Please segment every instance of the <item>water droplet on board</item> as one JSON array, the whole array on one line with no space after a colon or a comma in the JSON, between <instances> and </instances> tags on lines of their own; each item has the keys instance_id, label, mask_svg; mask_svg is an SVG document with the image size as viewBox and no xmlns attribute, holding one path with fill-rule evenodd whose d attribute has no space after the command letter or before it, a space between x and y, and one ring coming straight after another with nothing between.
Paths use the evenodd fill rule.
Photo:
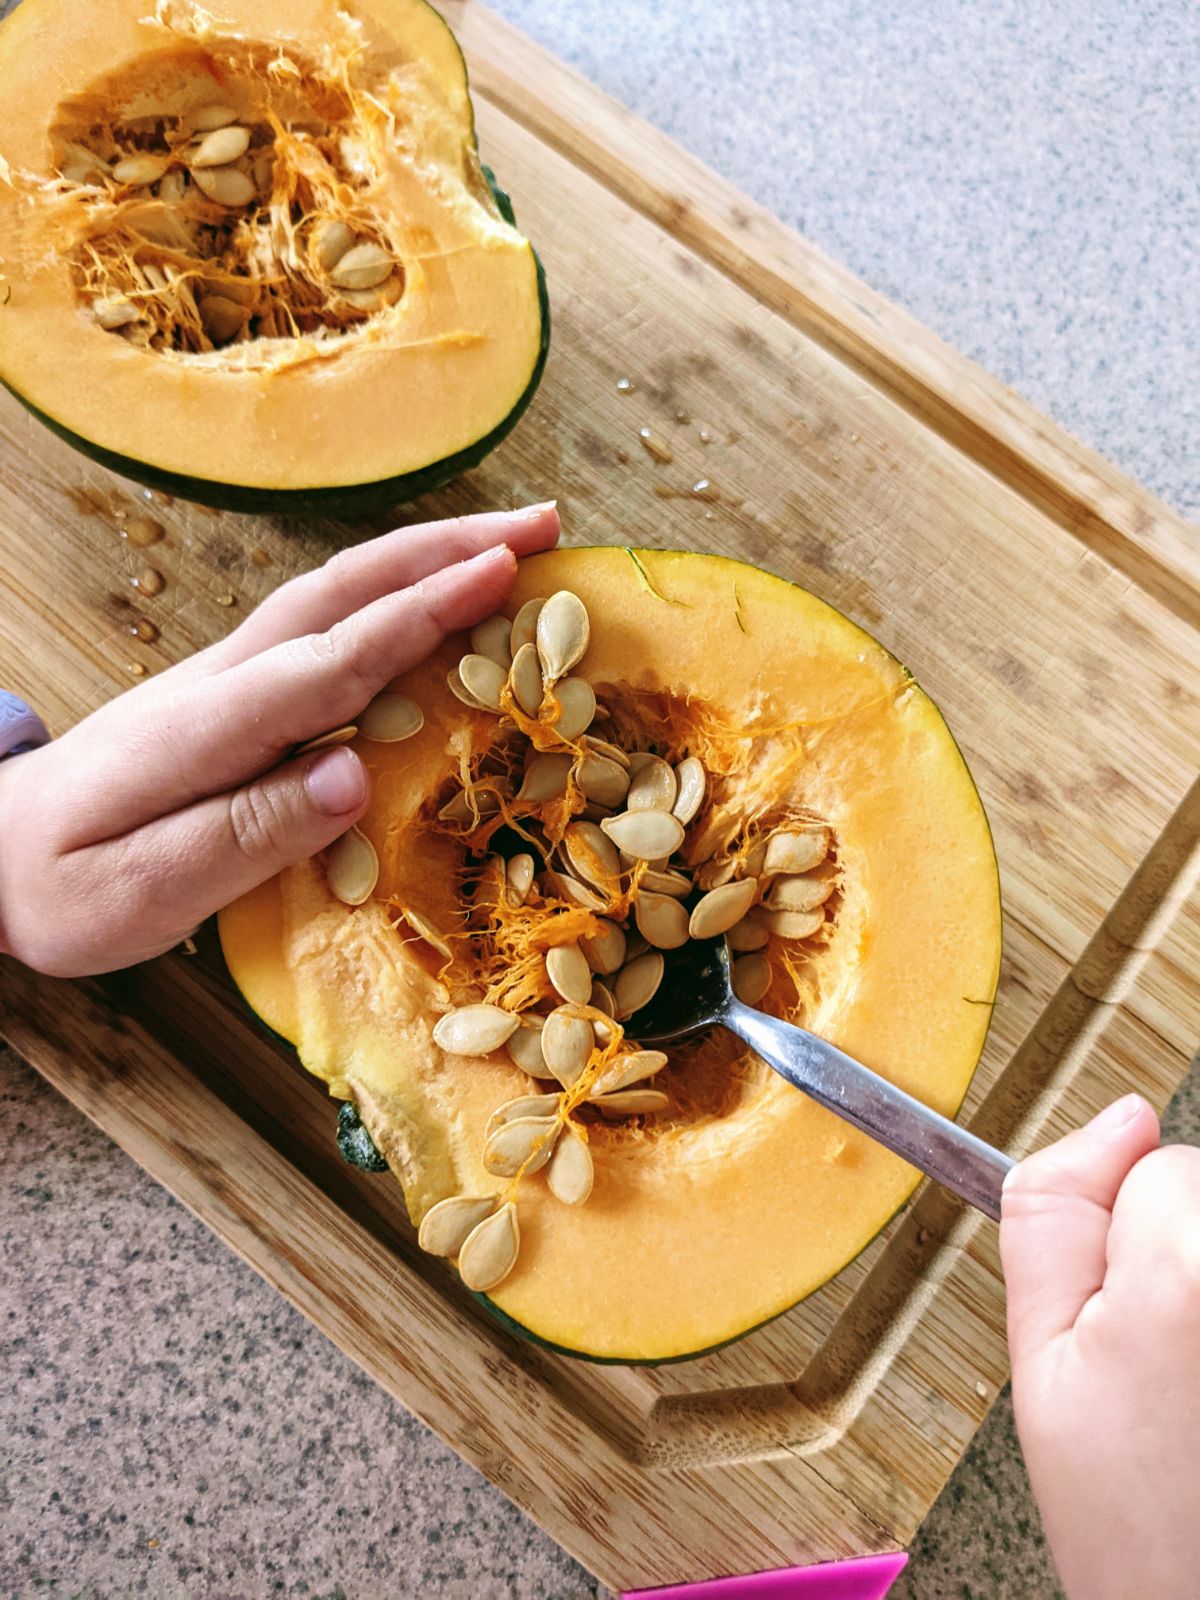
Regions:
<instances>
[{"instance_id":1,"label":"water droplet on board","mask_svg":"<svg viewBox=\"0 0 1200 1600\"><path fill-rule=\"evenodd\" d=\"M615 453L617 462L624 465L629 463L630 458L628 452L623 449L618 448Z\"/></svg>"},{"instance_id":2,"label":"water droplet on board","mask_svg":"<svg viewBox=\"0 0 1200 1600\"><path fill-rule=\"evenodd\" d=\"M139 678L145 676L147 669L141 662L126 662L125 669L131 676Z\"/></svg>"},{"instance_id":3,"label":"water droplet on board","mask_svg":"<svg viewBox=\"0 0 1200 1600\"><path fill-rule=\"evenodd\" d=\"M250 558L254 566L260 569L267 569L272 563L272 558L268 551L261 547L257 547L250 552Z\"/></svg>"},{"instance_id":4,"label":"water droplet on board","mask_svg":"<svg viewBox=\"0 0 1200 1600\"><path fill-rule=\"evenodd\" d=\"M236 596L229 590L215 596L217 605L228 608L236 605Z\"/></svg>"},{"instance_id":5,"label":"water droplet on board","mask_svg":"<svg viewBox=\"0 0 1200 1600\"><path fill-rule=\"evenodd\" d=\"M708 502L715 502L721 498L720 489L708 478L700 478L688 488L677 488L663 484L655 485L654 492L660 499L695 499Z\"/></svg>"},{"instance_id":6,"label":"water droplet on board","mask_svg":"<svg viewBox=\"0 0 1200 1600\"><path fill-rule=\"evenodd\" d=\"M709 444L712 440L713 436L707 428L701 427L698 431L698 436L699 442L703 445Z\"/></svg>"},{"instance_id":7,"label":"water droplet on board","mask_svg":"<svg viewBox=\"0 0 1200 1600\"><path fill-rule=\"evenodd\" d=\"M626 376L622 376L616 380L616 388L620 393L625 394L634 392L636 388L635 382Z\"/></svg>"},{"instance_id":8,"label":"water droplet on board","mask_svg":"<svg viewBox=\"0 0 1200 1600\"><path fill-rule=\"evenodd\" d=\"M149 596L155 596L162 592L166 584L166 579L160 570L147 566L130 580L131 585L140 592Z\"/></svg>"},{"instance_id":9,"label":"water droplet on board","mask_svg":"<svg viewBox=\"0 0 1200 1600\"><path fill-rule=\"evenodd\" d=\"M165 536L165 527L155 519L139 515L125 518L120 529L120 536L131 546L137 548L145 548L162 541Z\"/></svg>"},{"instance_id":10,"label":"water droplet on board","mask_svg":"<svg viewBox=\"0 0 1200 1600\"><path fill-rule=\"evenodd\" d=\"M638 437L647 453L656 461L662 464L667 464L674 460L673 452L667 444L653 432L649 426L643 426L639 431Z\"/></svg>"},{"instance_id":11,"label":"water droplet on board","mask_svg":"<svg viewBox=\"0 0 1200 1600\"><path fill-rule=\"evenodd\" d=\"M681 425L691 424L691 415L681 408L675 410L674 415L674 420Z\"/></svg>"},{"instance_id":12,"label":"water droplet on board","mask_svg":"<svg viewBox=\"0 0 1200 1600\"><path fill-rule=\"evenodd\" d=\"M140 617L138 620L130 624L128 630L130 634L143 642L152 643L158 640L160 636L160 631L157 625L148 619Z\"/></svg>"}]
</instances>

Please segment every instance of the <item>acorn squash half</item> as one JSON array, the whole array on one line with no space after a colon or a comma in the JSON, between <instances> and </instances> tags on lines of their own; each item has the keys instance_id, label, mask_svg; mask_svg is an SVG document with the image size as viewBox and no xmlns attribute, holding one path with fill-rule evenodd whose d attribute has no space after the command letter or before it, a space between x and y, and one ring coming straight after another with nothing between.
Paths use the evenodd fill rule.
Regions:
<instances>
[{"instance_id":1,"label":"acorn squash half","mask_svg":"<svg viewBox=\"0 0 1200 1600\"><path fill-rule=\"evenodd\" d=\"M679 856L704 884L724 877L723 854L765 871L752 846L792 818L825 833L832 846L818 934L800 941L767 933L765 1008L795 1017L947 1115L959 1107L983 1044L998 974L1001 936L997 869L986 817L962 757L937 709L886 649L814 595L757 569L716 556L606 548L559 551L522 562L509 616L531 599L570 590L591 614L590 644L572 675L590 683L601 711L590 732L625 748L653 749L673 763L697 756L709 780ZM447 674L471 646L458 638L400 683L425 712L420 732L400 744L355 741L375 785L362 829L378 854L379 878L369 899L354 909L333 896L322 859L289 870L222 912L219 932L230 971L252 1007L339 1099L351 1100L401 1185L416 1223L447 1197L505 1191L480 1160L489 1117L505 1100L558 1086L529 1080L503 1049L471 1057L439 1047L434 1030L450 1006L486 997L509 1010L554 1003L541 953L559 937L520 939L521 928L587 933L591 911L549 889L538 916L507 924L486 952L475 929L494 852L530 848L498 817L451 827L438 815L468 774L485 783L525 728L549 743L528 716L470 709L447 686ZM584 1204L562 1204L539 1171L516 1186L521 1244L515 1266L489 1294L494 1308L521 1331L567 1352L605 1360L659 1362L695 1354L735 1338L795 1304L853 1259L912 1193L918 1174L780 1080L731 1035L680 1045L651 1082L667 1101L653 1115L586 1119L595 1182ZM585 803L573 784L551 832ZM636 1012L622 1026L636 1041Z\"/></svg>"},{"instance_id":2,"label":"acorn squash half","mask_svg":"<svg viewBox=\"0 0 1200 1600\"><path fill-rule=\"evenodd\" d=\"M213 8L178 0L25 0L0 28L0 381L62 437L118 472L197 500L244 510L349 512L414 497L478 463L511 429L537 388L548 344L548 307L540 263L477 154L465 64L450 29L424 0L373 0L345 9L333 0L226 0Z\"/></svg>"}]
</instances>

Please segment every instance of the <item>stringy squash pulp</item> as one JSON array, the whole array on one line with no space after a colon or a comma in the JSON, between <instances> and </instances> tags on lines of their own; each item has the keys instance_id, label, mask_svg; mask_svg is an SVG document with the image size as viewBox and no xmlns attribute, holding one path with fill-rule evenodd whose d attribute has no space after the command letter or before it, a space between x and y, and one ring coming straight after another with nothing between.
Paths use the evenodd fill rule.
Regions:
<instances>
[{"instance_id":1,"label":"stringy squash pulp","mask_svg":"<svg viewBox=\"0 0 1200 1600\"><path fill-rule=\"evenodd\" d=\"M579 666L602 710L591 731L621 746L655 749L672 763L698 756L708 773L707 793L680 855L747 851L772 828L796 819L828 828L837 880L819 935L801 942L770 936L765 1008L801 1021L948 1115L959 1106L982 1046L997 978L1000 938L997 873L987 823L966 767L936 708L881 645L811 594L753 568L713 556L597 548L553 553L523 562L509 614L530 598L571 590L591 613L591 642ZM362 829L379 856L373 894L353 909L334 897L321 859L291 869L221 914L221 940L233 976L265 1023L294 1043L306 1067L356 1107L401 1184L415 1222L450 1195L490 1195L508 1187L481 1166L486 1124L502 1102L553 1086L526 1078L503 1049L474 1058L439 1049L433 1030L452 1007L480 1000L514 1011L553 1000L545 953L594 929L592 910L539 897L509 911L480 889L509 818L485 813L456 824L438 815L464 782L512 793L507 753L521 715L469 710L446 685L466 646L455 640L398 685L425 713L420 732L398 744L355 741L375 786ZM539 1172L519 1182L520 1256L490 1298L504 1316L541 1341L590 1357L637 1361L674 1359L727 1342L796 1303L854 1257L913 1191L914 1171L782 1082L730 1035L719 1033L675 1048L652 1084L667 1100L657 1115L585 1122L595 1184L585 1205L562 1205ZM584 804L572 785L558 813L546 811L546 838ZM624 1020L625 1049L636 1044L636 1013Z\"/></svg>"},{"instance_id":2,"label":"stringy squash pulp","mask_svg":"<svg viewBox=\"0 0 1200 1600\"><path fill-rule=\"evenodd\" d=\"M513 424L537 386L549 324L539 262L478 160L464 62L448 27L423 0L228 0L210 11L190 0L26 0L0 28L0 380L72 442L132 475L217 503L277 510L391 501L430 489L481 458Z\"/></svg>"}]
</instances>

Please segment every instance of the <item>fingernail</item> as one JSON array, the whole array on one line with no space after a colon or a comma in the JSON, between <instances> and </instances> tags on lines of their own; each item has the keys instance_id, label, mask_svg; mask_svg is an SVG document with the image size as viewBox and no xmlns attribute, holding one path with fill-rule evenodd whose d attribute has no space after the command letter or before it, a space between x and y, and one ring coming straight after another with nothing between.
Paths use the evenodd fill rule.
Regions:
<instances>
[{"instance_id":1,"label":"fingernail","mask_svg":"<svg viewBox=\"0 0 1200 1600\"><path fill-rule=\"evenodd\" d=\"M343 815L357 810L366 798L367 790L366 776L361 762L355 753L342 747L320 754L304 774L304 785L309 798L317 810L331 816Z\"/></svg>"},{"instance_id":2,"label":"fingernail","mask_svg":"<svg viewBox=\"0 0 1200 1600\"><path fill-rule=\"evenodd\" d=\"M546 512L553 510L557 507L557 499L547 501L520 508L514 508L507 513L508 517L517 520L534 520Z\"/></svg>"},{"instance_id":3,"label":"fingernail","mask_svg":"<svg viewBox=\"0 0 1200 1600\"><path fill-rule=\"evenodd\" d=\"M1090 1130L1106 1135L1115 1133L1132 1121L1139 1111L1143 1102L1138 1094L1129 1094L1109 1105L1090 1122Z\"/></svg>"}]
</instances>

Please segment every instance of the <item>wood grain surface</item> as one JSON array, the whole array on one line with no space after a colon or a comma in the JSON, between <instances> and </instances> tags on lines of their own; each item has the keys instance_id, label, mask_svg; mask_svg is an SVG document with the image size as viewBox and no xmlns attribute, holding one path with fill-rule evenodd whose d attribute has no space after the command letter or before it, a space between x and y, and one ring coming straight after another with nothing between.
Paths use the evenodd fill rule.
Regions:
<instances>
[{"instance_id":1,"label":"wood grain surface","mask_svg":"<svg viewBox=\"0 0 1200 1600\"><path fill-rule=\"evenodd\" d=\"M943 708L977 779L995 832L1006 904L1006 955L992 1033L963 1114L975 1129L1020 1154L1133 1087L1161 1106L1181 1077L1198 1036L1200 680L1197 538L1181 519L486 10L464 2L448 7L473 71L481 145L545 260L554 314L553 347L542 390L518 431L477 471L392 521L558 497L568 541L715 550L756 562L813 589L881 637ZM66 985L0 966L3 1031L43 1072L394 1394L486 1472L608 1584L625 1587L894 1548L912 1536L1007 1374L995 1230L928 1187L859 1260L794 1312L721 1353L661 1370L586 1366L511 1341L414 1245L396 1185L348 1170L334 1152L330 1101L244 1013L207 937L197 958L172 957L97 984ZM218 514L144 493L76 456L6 397L0 405L0 681L29 697L58 731L135 681L217 638L274 586L372 529ZM156 597L131 582L150 564L167 580ZM657 463L638 440L647 426L674 457Z\"/></svg>"}]
</instances>

